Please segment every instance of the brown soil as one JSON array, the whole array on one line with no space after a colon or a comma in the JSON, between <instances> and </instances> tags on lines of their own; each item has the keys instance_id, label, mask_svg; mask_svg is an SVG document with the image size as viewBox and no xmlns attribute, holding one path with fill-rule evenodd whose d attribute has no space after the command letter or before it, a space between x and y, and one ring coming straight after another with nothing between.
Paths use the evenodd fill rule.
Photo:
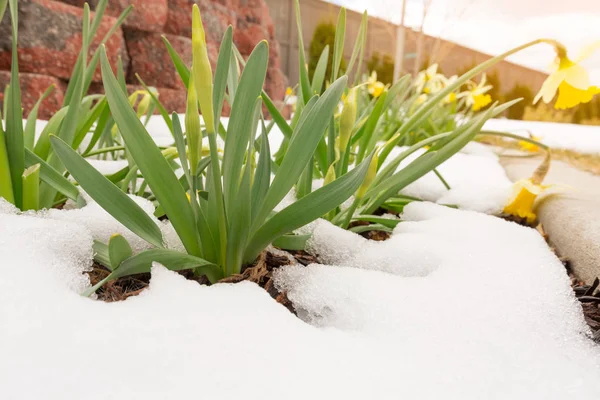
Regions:
<instances>
[{"instance_id":1,"label":"brown soil","mask_svg":"<svg viewBox=\"0 0 600 400\"><path fill-rule=\"evenodd\" d=\"M254 264L246 266L241 273L223 279L217 283L236 283L247 280L255 283L266 290L275 300L285 306L290 312L295 313L293 306L285 294L280 292L275 288L272 278L273 271L282 266L291 264L295 262L301 265L307 265L319 262L317 258L303 251L295 251L285 252L280 249L279 254L265 249ZM136 296L148 287L151 276L149 272L121 278L105 283L96 293L98 300L109 302L122 301L132 296ZM92 286L108 275L110 271L100 264L94 263L92 270L88 273ZM194 280L201 284L210 285L205 276L195 276L191 270L177 272L190 280Z\"/></svg>"}]
</instances>

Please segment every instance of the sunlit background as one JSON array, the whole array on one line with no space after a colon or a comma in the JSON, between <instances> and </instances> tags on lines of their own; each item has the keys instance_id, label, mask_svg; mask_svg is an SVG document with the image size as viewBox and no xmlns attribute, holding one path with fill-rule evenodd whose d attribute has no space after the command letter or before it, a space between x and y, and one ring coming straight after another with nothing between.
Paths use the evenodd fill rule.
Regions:
<instances>
[{"instance_id":1,"label":"sunlit background","mask_svg":"<svg viewBox=\"0 0 600 400\"><path fill-rule=\"evenodd\" d=\"M498 54L522 43L542 37L554 38L565 44L569 48L571 57L576 57L580 48L600 39L600 1L595 0L406 0L405 26L417 29L423 24L424 32L429 35L441 37L492 55ZM369 14L398 24L401 18L402 0L331 0L329 1L357 11L368 10ZM547 46L539 46L519 53L508 60L528 67L545 71L554 53ZM588 68L592 82L600 87L600 51L582 64Z\"/></svg>"}]
</instances>

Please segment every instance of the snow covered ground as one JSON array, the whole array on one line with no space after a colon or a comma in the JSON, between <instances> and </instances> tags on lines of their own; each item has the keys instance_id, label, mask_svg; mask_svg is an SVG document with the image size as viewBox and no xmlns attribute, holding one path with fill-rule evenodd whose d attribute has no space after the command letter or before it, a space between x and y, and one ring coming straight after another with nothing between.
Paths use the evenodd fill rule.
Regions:
<instances>
[{"instance_id":1,"label":"snow covered ground","mask_svg":"<svg viewBox=\"0 0 600 400\"><path fill-rule=\"evenodd\" d=\"M118 303L104 303L77 295L90 284L82 273L91 266L92 239L122 230L122 226L108 225L101 211L88 204L80 213L62 217L46 213L18 215L4 201L0 206L0 398L5 399L362 399L597 399L600 393L600 352L586 336L587 328L563 267L536 231L481 214L456 210L428 203L413 203L405 208L404 219L388 242L374 243L322 221L315 224L310 246L328 265L288 266L275 275L278 286L287 290L302 320L274 301L264 290L251 283L201 286L157 265L153 268L150 287L140 295Z\"/></svg>"},{"instance_id":2,"label":"snow covered ground","mask_svg":"<svg viewBox=\"0 0 600 400\"><path fill-rule=\"evenodd\" d=\"M531 121L524 121L504 119L491 119L486 122L483 128L485 130L494 130L514 133L526 137L532 135L542 139L538 140L552 148L571 150L587 154L600 153L600 126L589 126L573 124L558 123Z\"/></svg>"},{"instance_id":3,"label":"snow covered ground","mask_svg":"<svg viewBox=\"0 0 600 400\"><path fill-rule=\"evenodd\" d=\"M275 275L276 285L287 292L300 317L296 317L253 283L201 286L155 264L149 289L120 303L106 303L78 296L90 283L84 272L92 266L92 239L105 240L113 233L124 234L137 252L148 246L91 201L84 208L21 213L0 199L0 399L330 399L557 399L597 399L600 395L600 347L594 345L563 266L536 231L486 215L419 201L406 206L402 221L387 242L373 242L320 220L310 226L313 233L308 249L326 265L293 265L281 268ZM434 202L490 213L499 212L512 186L494 154L475 142L438 168L451 187L449 192L433 173L406 187L404 192ZM153 119L149 130L161 145L171 144L159 121ZM168 224L158 222L171 248L182 248ZM149 201L134 198L149 215L153 210ZM273 144L281 138L274 131ZM118 168L110 163L99 168Z\"/></svg>"}]
</instances>

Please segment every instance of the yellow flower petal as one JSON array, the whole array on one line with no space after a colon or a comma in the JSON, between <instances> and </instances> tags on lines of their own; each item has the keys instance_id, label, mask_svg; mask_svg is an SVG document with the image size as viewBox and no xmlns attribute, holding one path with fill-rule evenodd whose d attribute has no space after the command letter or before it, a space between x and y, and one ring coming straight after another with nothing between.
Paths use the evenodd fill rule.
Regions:
<instances>
[{"instance_id":1,"label":"yellow flower petal","mask_svg":"<svg viewBox=\"0 0 600 400\"><path fill-rule=\"evenodd\" d=\"M567 83L576 88L586 90L590 85L589 77L586 69L579 65L575 64L565 70L566 74L564 80Z\"/></svg>"},{"instance_id":2,"label":"yellow flower petal","mask_svg":"<svg viewBox=\"0 0 600 400\"><path fill-rule=\"evenodd\" d=\"M287 87L286 90L285 94L286 96L290 96L293 92L292 88L291 87Z\"/></svg>"},{"instance_id":3,"label":"yellow flower petal","mask_svg":"<svg viewBox=\"0 0 600 400\"><path fill-rule=\"evenodd\" d=\"M473 104L472 109L473 111L477 111L481 109L491 103L492 100L490 95L488 94L479 94L473 96Z\"/></svg>"},{"instance_id":4,"label":"yellow flower petal","mask_svg":"<svg viewBox=\"0 0 600 400\"><path fill-rule=\"evenodd\" d=\"M503 212L510 215L525 219L530 224L536 220L536 215L534 211L534 204L538 195L543 189L538 185L533 184L529 178L515 183L513 187L513 195L508 204L504 207Z\"/></svg>"},{"instance_id":5,"label":"yellow flower petal","mask_svg":"<svg viewBox=\"0 0 600 400\"><path fill-rule=\"evenodd\" d=\"M585 90L578 89L565 82L560 84L558 91L558 97L554 106L557 109L565 109L574 107L582 103L586 103L592 100L593 96L600 93L600 89L594 86L590 87Z\"/></svg>"},{"instance_id":6,"label":"yellow flower petal","mask_svg":"<svg viewBox=\"0 0 600 400\"><path fill-rule=\"evenodd\" d=\"M565 71L559 70L549 75L542 85L541 89L536 96L534 100L534 105L538 102L541 97L545 103L549 103L555 96L559 86L564 79L566 75Z\"/></svg>"}]
</instances>

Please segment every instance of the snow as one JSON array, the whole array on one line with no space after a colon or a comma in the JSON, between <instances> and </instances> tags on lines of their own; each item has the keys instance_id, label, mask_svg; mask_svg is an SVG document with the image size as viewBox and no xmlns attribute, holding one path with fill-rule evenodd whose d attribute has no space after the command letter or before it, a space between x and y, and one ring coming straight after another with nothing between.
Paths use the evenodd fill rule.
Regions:
<instances>
[{"instance_id":1,"label":"snow","mask_svg":"<svg viewBox=\"0 0 600 400\"><path fill-rule=\"evenodd\" d=\"M502 119L490 119L484 125L483 130L490 130L508 132L527 137L531 135L541 138L540 141L552 148L559 149L571 150L587 154L600 153L600 126L591 126L572 124L532 121L525 121Z\"/></svg>"},{"instance_id":2,"label":"snow","mask_svg":"<svg viewBox=\"0 0 600 400\"><path fill-rule=\"evenodd\" d=\"M249 283L201 286L155 264L150 287L141 294L118 303L105 303L77 296L89 283L82 273L92 265L92 232L108 234L106 221L60 210L69 218L28 213L20 215L0 199L0 399L163 399L167 398L248 399L386 399L390 398L447 399L596 399L600 393L600 352L585 335L587 328L562 265L535 231L481 214L455 210L428 203L412 203L405 208L404 218L388 243L369 242L322 221L315 223L311 246L329 265L287 266L275 276L278 286L285 288L303 320L296 318L256 285Z\"/></svg>"},{"instance_id":3,"label":"snow","mask_svg":"<svg viewBox=\"0 0 600 400\"><path fill-rule=\"evenodd\" d=\"M469 143L462 151L456 154L437 168L450 187L449 191L433 171L401 190L402 194L445 205L453 205L462 209L491 214L497 214L501 212L511 193L512 183L507 176L496 155L487 147L478 143ZM400 171L426 151L422 149L417 151L402 161L396 171ZM396 147L386 159L386 163L405 151L408 147Z\"/></svg>"}]
</instances>

